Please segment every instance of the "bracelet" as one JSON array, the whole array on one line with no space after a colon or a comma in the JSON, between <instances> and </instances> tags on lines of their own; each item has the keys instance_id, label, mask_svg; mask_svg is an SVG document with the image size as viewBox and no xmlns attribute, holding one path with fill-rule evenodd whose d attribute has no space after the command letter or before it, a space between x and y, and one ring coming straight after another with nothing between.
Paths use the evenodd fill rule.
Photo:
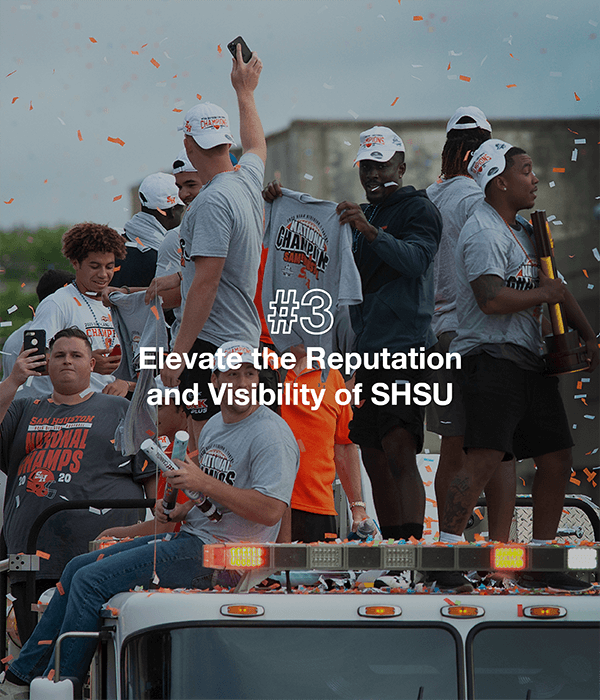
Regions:
<instances>
[{"instance_id":1,"label":"bracelet","mask_svg":"<svg viewBox=\"0 0 600 700\"><path fill-rule=\"evenodd\" d=\"M354 501L350 503L350 508L359 507L361 507L366 509L366 503L363 501Z\"/></svg>"},{"instance_id":2,"label":"bracelet","mask_svg":"<svg viewBox=\"0 0 600 700\"><path fill-rule=\"evenodd\" d=\"M126 285L122 285L120 288L120 289L124 289L126 294L130 294L131 292L130 287Z\"/></svg>"}]
</instances>

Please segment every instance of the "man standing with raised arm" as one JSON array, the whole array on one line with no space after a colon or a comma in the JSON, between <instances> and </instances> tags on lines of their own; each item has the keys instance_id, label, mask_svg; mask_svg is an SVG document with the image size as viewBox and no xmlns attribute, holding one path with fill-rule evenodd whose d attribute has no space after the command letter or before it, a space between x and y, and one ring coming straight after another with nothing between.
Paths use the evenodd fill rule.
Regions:
<instances>
[{"instance_id":1,"label":"man standing with raised arm","mask_svg":"<svg viewBox=\"0 0 600 700\"><path fill-rule=\"evenodd\" d=\"M254 91L258 84L262 63L254 52L248 63L243 63L240 46L233 62L231 81L237 95L240 114L240 135L244 152L235 170L229 156L229 147L235 144L229 128L228 116L222 108L210 103L198 104L186 113L183 127L186 153L205 185L188 209L181 228L181 242L183 265L182 293L184 313L173 351L177 354L214 352L222 343L237 339L258 347L260 332L259 316L253 303L261 251L263 207L261 193L266 157L266 142L254 99ZM208 387L211 370L185 369L183 361L179 369L164 368L160 373L166 387L179 386L182 391L198 384L199 402L188 408L195 442L206 421L220 409L212 403Z\"/></svg>"}]
</instances>

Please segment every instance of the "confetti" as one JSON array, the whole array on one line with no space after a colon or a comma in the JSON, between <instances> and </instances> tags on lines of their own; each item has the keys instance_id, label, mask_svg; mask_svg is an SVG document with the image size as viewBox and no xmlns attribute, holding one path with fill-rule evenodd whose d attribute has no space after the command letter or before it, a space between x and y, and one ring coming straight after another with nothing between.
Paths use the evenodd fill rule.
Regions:
<instances>
[{"instance_id":1,"label":"confetti","mask_svg":"<svg viewBox=\"0 0 600 700\"><path fill-rule=\"evenodd\" d=\"M12 100L11 104L13 104L19 99L18 95L16 98L15 96Z\"/></svg>"},{"instance_id":2,"label":"confetti","mask_svg":"<svg viewBox=\"0 0 600 700\"><path fill-rule=\"evenodd\" d=\"M152 58L149 62L157 68L161 66L160 65L156 60L157 59Z\"/></svg>"},{"instance_id":3,"label":"confetti","mask_svg":"<svg viewBox=\"0 0 600 700\"><path fill-rule=\"evenodd\" d=\"M417 16L413 16L413 21L422 21L423 19L423 17L419 15L415 15Z\"/></svg>"},{"instance_id":4,"label":"confetti","mask_svg":"<svg viewBox=\"0 0 600 700\"><path fill-rule=\"evenodd\" d=\"M12 75L17 72L16 70L12 72L7 75L6 77L8 77Z\"/></svg>"},{"instance_id":5,"label":"confetti","mask_svg":"<svg viewBox=\"0 0 600 700\"><path fill-rule=\"evenodd\" d=\"M357 119L359 115L355 112L352 110L348 110L348 113L355 119Z\"/></svg>"},{"instance_id":6,"label":"confetti","mask_svg":"<svg viewBox=\"0 0 600 700\"><path fill-rule=\"evenodd\" d=\"M600 250L599 252L598 248L594 248L593 247L592 252L596 260L600 262Z\"/></svg>"},{"instance_id":7,"label":"confetti","mask_svg":"<svg viewBox=\"0 0 600 700\"><path fill-rule=\"evenodd\" d=\"M38 640L38 645L50 645L52 644L52 640L40 640L39 642Z\"/></svg>"},{"instance_id":8,"label":"confetti","mask_svg":"<svg viewBox=\"0 0 600 700\"><path fill-rule=\"evenodd\" d=\"M547 14L546 17L546 18L554 20L558 20L558 16L551 15Z\"/></svg>"},{"instance_id":9,"label":"confetti","mask_svg":"<svg viewBox=\"0 0 600 700\"><path fill-rule=\"evenodd\" d=\"M1 321L0 323L0 327L11 327L12 325L12 321Z\"/></svg>"},{"instance_id":10,"label":"confetti","mask_svg":"<svg viewBox=\"0 0 600 700\"><path fill-rule=\"evenodd\" d=\"M580 139L574 139L574 144L579 145L587 144L586 143L586 139L584 138Z\"/></svg>"},{"instance_id":11,"label":"confetti","mask_svg":"<svg viewBox=\"0 0 600 700\"><path fill-rule=\"evenodd\" d=\"M152 312L155 316L158 321L159 318L159 314L157 309L156 306L152 306L151 309Z\"/></svg>"},{"instance_id":12,"label":"confetti","mask_svg":"<svg viewBox=\"0 0 600 700\"><path fill-rule=\"evenodd\" d=\"M49 681L53 680L53 679L55 675L55 670L53 667L49 672L47 677Z\"/></svg>"},{"instance_id":13,"label":"confetti","mask_svg":"<svg viewBox=\"0 0 600 700\"><path fill-rule=\"evenodd\" d=\"M41 550L37 550L35 555L42 559L49 560L51 555Z\"/></svg>"},{"instance_id":14,"label":"confetti","mask_svg":"<svg viewBox=\"0 0 600 700\"><path fill-rule=\"evenodd\" d=\"M514 84L509 84L505 86L508 88L516 87L518 85Z\"/></svg>"},{"instance_id":15,"label":"confetti","mask_svg":"<svg viewBox=\"0 0 600 700\"><path fill-rule=\"evenodd\" d=\"M107 140L112 143L119 144L117 145L123 146L126 144L125 143L122 139L118 138L108 137Z\"/></svg>"},{"instance_id":16,"label":"confetti","mask_svg":"<svg viewBox=\"0 0 600 700\"><path fill-rule=\"evenodd\" d=\"M97 40L93 37L89 37L90 42L93 43L97 43Z\"/></svg>"},{"instance_id":17,"label":"confetti","mask_svg":"<svg viewBox=\"0 0 600 700\"><path fill-rule=\"evenodd\" d=\"M4 201L5 204L11 204L14 200L14 198L10 198L8 201Z\"/></svg>"},{"instance_id":18,"label":"confetti","mask_svg":"<svg viewBox=\"0 0 600 700\"><path fill-rule=\"evenodd\" d=\"M200 94L196 94L197 99L200 100L202 99L202 96Z\"/></svg>"},{"instance_id":19,"label":"confetti","mask_svg":"<svg viewBox=\"0 0 600 700\"><path fill-rule=\"evenodd\" d=\"M555 188L556 183L554 181L550 181L552 182L549 182L549 187L553 188L554 186Z\"/></svg>"},{"instance_id":20,"label":"confetti","mask_svg":"<svg viewBox=\"0 0 600 700\"><path fill-rule=\"evenodd\" d=\"M61 596L64 595L65 592L61 582L60 581L56 584L56 588Z\"/></svg>"},{"instance_id":21,"label":"confetti","mask_svg":"<svg viewBox=\"0 0 600 700\"><path fill-rule=\"evenodd\" d=\"M553 168L552 171L558 173L563 173L567 170L564 168Z\"/></svg>"},{"instance_id":22,"label":"confetti","mask_svg":"<svg viewBox=\"0 0 600 700\"><path fill-rule=\"evenodd\" d=\"M448 72L450 70L451 66L451 62L449 62L447 68Z\"/></svg>"},{"instance_id":23,"label":"confetti","mask_svg":"<svg viewBox=\"0 0 600 700\"><path fill-rule=\"evenodd\" d=\"M574 94L576 101L581 101L581 99L577 94L575 91Z\"/></svg>"},{"instance_id":24,"label":"confetti","mask_svg":"<svg viewBox=\"0 0 600 700\"><path fill-rule=\"evenodd\" d=\"M220 56L222 53L222 49L220 43L217 47L217 51Z\"/></svg>"},{"instance_id":25,"label":"confetti","mask_svg":"<svg viewBox=\"0 0 600 700\"><path fill-rule=\"evenodd\" d=\"M397 102L399 98L400 97L396 97L392 103L391 102L391 106L394 106Z\"/></svg>"},{"instance_id":26,"label":"confetti","mask_svg":"<svg viewBox=\"0 0 600 700\"><path fill-rule=\"evenodd\" d=\"M139 55L139 52L137 51L131 51L131 54L135 55Z\"/></svg>"},{"instance_id":27,"label":"confetti","mask_svg":"<svg viewBox=\"0 0 600 700\"><path fill-rule=\"evenodd\" d=\"M304 179L309 180L313 180L313 176L307 173L304 174Z\"/></svg>"},{"instance_id":28,"label":"confetti","mask_svg":"<svg viewBox=\"0 0 600 700\"><path fill-rule=\"evenodd\" d=\"M179 109L175 108L171 111L178 113L181 113L182 111L182 109Z\"/></svg>"},{"instance_id":29,"label":"confetti","mask_svg":"<svg viewBox=\"0 0 600 700\"><path fill-rule=\"evenodd\" d=\"M571 155L571 160L572 162L577 161L578 153L578 149L574 148Z\"/></svg>"},{"instance_id":30,"label":"confetti","mask_svg":"<svg viewBox=\"0 0 600 700\"><path fill-rule=\"evenodd\" d=\"M29 111L33 110L32 101L30 101L29 110Z\"/></svg>"},{"instance_id":31,"label":"confetti","mask_svg":"<svg viewBox=\"0 0 600 700\"><path fill-rule=\"evenodd\" d=\"M12 654L9 654L9 655L1 659L0 660L1 663L6 664L10 662L14 657Z\"/></svg>"},{"instance_id":32,"label":"confetti","mask_svg":"<svg viewBox=\"0 0 600 700\"><path fill-rule=\"evenodd\" d=\"M480 64L481 67L487 58L489 56L487 55L486 55L482 60Z\"/></svg>"},{"instance_id":33,"label":"confetti","mask_svg":"<svg viewBox=\"0 0 600 700\"><path fill-rule=\"evenodd\" d=\"M79 141L83 141L83 138L80 130L77 130L77 134L78 138Z\"/></svg>"},{"instance_id":34,"label":"confetti","mask_svg":"<svg viewBox=\"0 0 600 700\"><path fill-rule=\"evenodd\" d=\"M7 313L10 314L14 313L18 308L18 306L16 305L14 305L7 309Z\"/></svg>"},{"instance_id":35,"label":"confetti","mask_svg":"<svg viewBox=\"0 0 600 700\"><path fill-rule=\"evenodd\" d=\"M61 122L62 125L65 125L65 122L59 117L56 118Z\"/></svg>"},{"instance_id":36,"label":"confetti","mask_svg":"<svg viewBox=\"0 0 600 700\"><path fill-rule=\"evenodd\" d=\"M582 269L582 271L586 278L590 278L589 277L588 273L586 269Z\"/></svg>"},{"instance_id":37,"label":"confetti","mask_svg":"<svg viewBox=\"0 0 600 700\"><path fill-rule=\"evenodd\" d=\"M583 416L585 417L584 418L591 420L595 419L595 417L596 416L587 414Z\"/></svg>"},{"instance_id":38,"label":"confetti","mask_svg":"<svg viewBox=\"0 0 600 700\"><path fill-rule=\"evenodd\" d=\"M470 82L471 80L471 78L467 76L461 75L459 75L459 79L466 82Z\"/></svg>"}]
</instances>

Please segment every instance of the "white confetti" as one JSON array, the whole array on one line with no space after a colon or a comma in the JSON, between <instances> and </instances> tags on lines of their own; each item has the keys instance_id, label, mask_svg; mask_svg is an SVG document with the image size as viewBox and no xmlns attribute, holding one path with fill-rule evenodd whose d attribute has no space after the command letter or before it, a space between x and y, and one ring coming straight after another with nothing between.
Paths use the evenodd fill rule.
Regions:
<instances>
[{"instance_id":1,"label":"white confetti","mask_svg":"<svg viewBox=\"0 0 600 700\"><path fill-rule=\"evenodd\" d=\"M587 144L586 143L586 139L584 138L580 138L582 139L574 139L574 144L579 145Z\"/></svg>"},{"instance_id":2,"label":"white confetti","mask_svg":"<svg viewBox=\"0 0 600 700\"><path fill-rule=\"evenodd\" d=\"M89 508L89 512L94 514L101 515L101 510L90 506Z\"/></svg>"},{"instance_id":3,"label":"white confetti","mask_svg":"<svg viewBox=\"0 0 600 700\"><path fill-rule=\"evenodd\" d=\"M167 59L168 58L169 60L173 60L171 58L165 50L163 53Z\"/></svg>"},{"instance_id":4,"label":"white confetti","mask_svg":"<svg viewBox=\"0 0 600 700\"><path fill-rule=\"evenodd\" d=\"M546 17L546 18L554 20L558 20L558 16L551 15L547 14Z\"/></svg>"},{"instance_id":5,"label":"white confetti","mask_svg":"<svg viewBox=\"0 0 600 700\"><path fill-rule=\"evenodd\" d=\"M430 454L430 450L429 448L425 448L424 451L425 454Z\"/></svg>"},{"instance_id":6,"label":"white confetti","mask_svg":"<svg viewBox=\"0 0 600 700\"><path fill-rule=\"evenodd\" d=\"M553 77L562 77L562 72L550 72L550 76Z\"/></svg>"},{"instance_id":7,"label":"white confetti","mask_svg":"<svg viewBox=\"0 0 600 700\"><path fill-rule=\"evenodd\" d=\"M180 109L178 108L182 108L185 104L185 101L181 100L178 100L174 103L174 107Z\"/></svg>"},{"instance_id":8,"label":"white confetti","mask_svg":"<svg viewBox=\"0 0 600 700\"><path fill-rule=\"evenodd\" d=\"M12 325L12 321L4 321L0 322L0 327L11 327Z\"/></svg>"},{"instance_id":9,"label":"white confetti","mask_svg":"<svg viewBox=\"0 0 600 700\"><path fill-rule=\"evenodd\" d=\"M309 180L313 180L313 176L307 173L304 174L304 179Z\"/></svg>"},{"instance_id":10,"label":"white confetti","mask_svg":"<svg viewBox=\"0 0 600 700\"><path fill-rule=\"evenodd\" d=\"M0 351L1 356L2 355L11 356L15 354L10 352Z\"/></svg>"},{"instance_id":11,"label":"white confetti","mask_svg":"<svg viewBox=\"0 0 600 700\"><path fill-rule=\"evenodd\" d=\"M112 510L112 508L104 508L103 510L102 508L101 514L104 515Z\"/></svg>"},{"instance_id":12,"label":"white confetti","mask_svg":"<svg viewBox=\"0 0 600 700\"><path fill-rule=\"evenodd\" d=\"M28 378L25 383L25 386L29 388L31 385L33 381L33 375L29 377Z\"/></svg>"},{"instance_id":13,"label":"white confetti","mask_svg":"<svg viewBox=\"0 0 600 700\"><path fill-rule=\"evenodd\" d=\"M503 39L503 43L506 42L510 44L508 45L512 45L512 35L509 35L509 37Z\"/></svg>"},{"instance_id":14,"label":"white confetti","mask_svg":"<svg viewBox=\"0 0 600 700\"><path fill-rule=\"evenodd\" d=\"M480 64L481 67L487 58L489 56L487 55L486 55L482 60Z\"/></svg>"},{"instance_id":15,"label":"white confetti","mask_svg":"<svg viewBox=\"0 0 600 700\"><path fill-rule=\"evenodd\" d=\"M592 420L596 418L595 417L594 415L590 415L586 414L585 416L584 414L584 418Z\"/></svg>"},{"instance_id":16,"label":"white confetti","mask_svg":"<svg viewBox=\"0 0 600 700\"><path fill-rule=\"evenodd\" d=\"M160 88L166 87L167 83L166 81L163 81L156 83L156 87L162 87Z\"/></svg>"},{"instance_id":17,"label":"white confetti","mask_svg":"<svg viewBox=\"0 0 600 700\"><path fill-rule=\"evenodd\" d=\"M555 215L551 215L547 217L547 221L550 222L557 218L556 217Z\"/></svg>"},{"instance_id":18,"label":"white confetti","mask_svg":"<svg viewBox=\"0 0 600 700\"><path fill-rule=\"evenodd\" d=\"M422 79L417 77L418 76L413 76L415 75L411 76L412 77L417 80L422 81Z\"/></svg>"},{"instance_id":19,"label":"white confetti","mask_svg":"<svg viewBox=\"0 0 600 700\"><path fill-rule=\"evenodd\" d=\"M384 16L380 14L380 15L377 16L377 18L380 18L384 20L385 21L386 21Z\"/></svg>"},{"instance_id":20,"label":"white confetti","mask_svg":"<svg viewBox=\"0 0 600 700\"><path fill-rule=\"evenodd\" d=\"M130 463L131 460L128 460L118 465L118 468L125 466Z\"/></svg>"},{"instance_id":21,"label":"white confetti","mask_svg":"<svg viewBox=\"0 0 600 700\"><path fill-rule=\"evenodd\" d=\"M597 261L600 261L600 250L599 252L598 248L594 248L593 247L592 252Z\"/></svg>"},{"instance_id":22,"label":"white confetti","mask_svg":"<svg viewBox=\"0 0 600 700\"><path fill-rule=\"evenodd\" d=\"M18 306L16 305L14 305L7 309L7 313L10 314L14 313L18 308Z\"/></svg>"},{"instance_id":23,"label":"white confetti","mask_svg":"<svg viewBox=\"0 0 600 700\"><path fill-rule=\"evenodd\" d=\"M579 395L574 395L574 397L572 398L577 399L586 398L587 396L587 394L577 394Z\"/></svg>"},{"instance_id":24,"label":"white confetti","mask_svg":"<svg viewBox=\"0 0 600 700\"><path fill-rule=\"evenodd\" d=\"M554 181L550 181L552 182L549 182L549 187L553 188L553 186L554 188L556 183Z\"/></svg>"},{"instance_id":25,"label":"white confetti","mask_svg":"<svg viewBox=\"0 0 600 700\"><path fill-rule=\"evenodd\" d=\"M414 68L419 68L423 67L423 65L417 64L412 64L410 65Z\"/></svg>"},{"instance_id":26,"label":"white confetti","mask_svg":"<svg viewBox=\"0 0 600 700\"><path fill-rule=\"evenodd\" d=\"M573 162L577 161L578 153L578 149L574 148L571 155L571 161Z\"/></svg>"},{"instance_id":27,"label":"white confetti","mask_svg":"<svg viewBox=\"0 0 600 700\"><path fill-rule=\"evenodd\" d=\"M168 37L166 37L162 39L159 43L159 45L163 43L164 41L168 40Z\"/></svg>"},{"instance_id":28,"label":"white confetti","mask_svg":"<svg viewBox=\"0 0 600 700\"><path fill-rule=\"evenodd\" d=\"M112 181L116 178L112 175L111 175L104 178L103 181L107 183Z\"/></svg>"},{"instance_id":29,"label":"white confetti","mask_svg":"<svg viewBox=\"0 0 600 700\"><path fill-rule=\"evenodd\" d=\"M452 56L457 57L463 55L463 52L458 53L451 50L450 52L449 50L449 55Z\"/></svg>"},{"instance_id":30,"label":"white confetti","mask_svg":"<svg viewBox=\"0 0 600 700\"><path fill-rule=\"evenodd\" d=\"M597 22L593 20L589 20L589 24L595 27L598 26L598 22Z\"/></svg>"},{"instance_id":31,"label":"white confetti","mask_svg":"<svg viewBox=\"0 0 600 700\"><path fill-rule=\"evenodd\" d=\"M592 452L591 454L596 454L598 452L598 448L595 448ZM600 467L596 467L599 468L600 468Z\"/></svg>"},{"instance_id":32,"label":"white confetti","mask_svg":"<svg viewBox=\"0 0 600 700\"><path fill-rule=\"evenodd\" d=\"M62 495L60 495L60 499L61 498L66 501L70 501L69 500L66 496Z\"/></svg>"},{"instance_id":33,"label":"white confetti","mask_svg":"<svg viewBox=\"0 0 600 700\"><path fill-rule=\"evenodd\" d=\"M588 383L590 382L590 378L588 377L584 377L583 379L582 377L580 381L583 383Z\"/></svg>"},{"instance_id":34,"label":"white confetti","mask_svg":"<svg viewBox=\"0 0 600 700\"><path fill-rule=\"evenodd\" d=\"M160 581L159 577L158 576L156 572L153 577L152 582L154 585L158 585Z\"/></svg>"},{"instance_id":35,"label":"white confetti","mask_svg":"<svg viewBox=\"0 0 600 700\"><path fill-rule=\"evenodd\" d=\"M61 122L62 125L66 125L64 121L59 117L56 118Z\"/></svg>"},{"instance_id":36,"label":"white confetti","mask_svg":"<svg viewBox=\"0 0 600 700\"><path fill-rule=\"evenodd\" d=\"M557 225L563 225L563 222L559 220L552 221L553 225L559 226Z\"/></svg>"},{"instance_id":37,"label":"white confetti","mask_svg":"<svg viewBox=\"0 0 600 700\"><path fill-rule=\"evenodd\" d=\"M20 496L18 495L17 494L15 498L16 504L16 508L18 508L20 504Z\"/></svg>"},{"instance_id":38,"label":"white confetti","mask_svg":"<svg viewBox=\"0 0 600 700\"><path fill-rule=\"evenodd\" d=\"M577 424L573 424L572 427L572 429L577 429Z\"/></svg>"},{"instance_id":39,"label":"white confetti","mask_svg":"<svg viewBox=\"0 0 600 700\"><path fill-rule=\"evenodd\" d=\"M324 88L332 90L333 88L334 90L334 86L330 85L326 83L324 83L323 86Z\"/></svg>"},{"instance_id":40,"label":"white confetti","mask_svg":"<svg viewBox=\"0 0 600 700\"><path fill-rule=\"evenodd\" d=\"M351 142L347 141L344 141L344 144L348 146L351 146L352 145Z\"/></svg>"},{"instance_id":41,"label":"white confetti","mask_svg":"<svg viewBox=\"0 0 600 700\"><path fill-rule=\"evenodd\" d=\"M449 75L446 77L450 80L457 80L457 77L459 77L455 74L451 74L453 75Z\"/></svg>"},{"instance_id":42,"label":"white confetti","mask_svg":"<svg viewBox=\"0 0 600 700\"><path fill-rule=\"evenodd\" d=\"M348 113L355 119L356 119L360 116L352 110L348 110Z\"/></svg>"},{"instance_id":43,"label":"white confetti","mask_svg":"<svg viewBox=\"0 0 600 700\"><path fill-rule=\"evenodd\" d=\"M594 285L590 283L590 284L587 285L587 288L591 290L592 289L594 288Z\"/></svg>"}]
</instances>

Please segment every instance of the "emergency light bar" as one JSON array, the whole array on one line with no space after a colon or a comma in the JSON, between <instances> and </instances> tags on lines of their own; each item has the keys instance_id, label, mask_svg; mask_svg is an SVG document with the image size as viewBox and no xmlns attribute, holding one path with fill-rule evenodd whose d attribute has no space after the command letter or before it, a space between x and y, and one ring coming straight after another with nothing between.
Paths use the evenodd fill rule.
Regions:
<instances>
[{"instance_id":1,"label":"emergency light bar","mask_svg":"<svg viewBox=\"0 0 600 700\"><path fill-rule=\"evenodd\" d=\"M571 570L592 571L599 569L598 544L577 547L561 546L471 545L453 545L353 544L262 544L228 543L204 545L203 566L214 569L265 570L374 570L467 571L565 571Z\"/></svg>"}]
</instances>

